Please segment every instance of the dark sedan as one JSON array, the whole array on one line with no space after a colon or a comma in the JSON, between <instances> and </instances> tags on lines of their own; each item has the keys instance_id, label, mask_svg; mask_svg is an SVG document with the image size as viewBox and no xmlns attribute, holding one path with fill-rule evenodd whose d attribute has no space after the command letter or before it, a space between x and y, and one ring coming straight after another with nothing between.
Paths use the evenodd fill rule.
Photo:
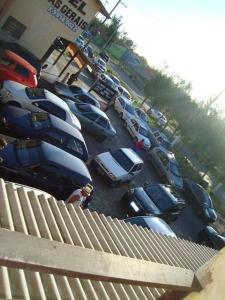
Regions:
<instances>
[{"instance_id":1,"label":"dark sedan","mask_svg":"<svg viewBox=\"0 0 225 300\"><path fill-rule=\"evenodd\" d=\"M84 89L77 86L73 85L70 86L60 82L55 82L54 88L57 95L62 98L64 99L68 99L72 100L77 103L85 103L93 105L99 108L100 108L100 105L98 101L93 95L89 93L85 90Z\"/></svg>"},{"instance_id":2,"label":"dark sedan","mask_svg":"<svg viewBox=\"0 0 225 300\"><path fill-rule=\"evenodd\" d=\"M188 200L190 201L192 206L200 217L201 217L206 224L212 223L216 221L217 217L216 213L213 206L212 201L208 193L203 187L196 183L190 180L185 179L187 180L184 180L184 193Z\"/></svg>"},{"instance_id":3,"label":"dark sedan","mask_svg":"<svg viewBox=\"0 0 225 300\"><path fill-rule=\"evenodd\" d=\"M87 184L91 184L92 180L89 172L83 161L76 157L48 143L38 140L20 140L13 143L7 144L4 148L0 150L0 167L1 175L4 179L37 188L51 194L58 199L65 200L76 189L86 186Z\"/></svg>"},{"instance_id":4,"label":"dark sedan","mask_svg":"<svg viewBox=\"0 0 225 300\"><path fill-rule=\"evenodd\" d=\"M48 142L62 149L71 154L76 156L84 161L88 161L88 151L84 140L82 135L79 130L76 129L64 121L52 115L45 112L40 112L32 113L24 109L8 105L7 105L2 108L0 120L1 132L7 135L22 139L27 138L40 139L44 141Z\"/></svg>"},{"instance_id":5,"label":"dark sedan","mask_svg":"<svg viewBox=\"0 0 225 300\"><path fill-rule=\"evenodd\" d=\"M153 184L143 187L139 187L129 190L122 198L122 203L124 206L126 211L129 216L135 216L152 215L156 216L161 217L167 221L175 221L185 206L185 202L180 196L178 192L171 186L164 185L160 184Z\"/></svg>"},{"instance_id":6,"label":"dark sedan","mask_svg":"<svg viewBox=\"0 0 225 300\"><path fill-rule=\"evenodd\" d=\"M202 230L199 234L199 242L202 244L215 249L219 250L224 247L225 247L225 234L221 235L214 229L212 227L208 226Z\"/></svg>"},{"instance_id":7,"label":"dark sedan","mask_svg":"<svg viewBox=\"0 0 225 300\"><path fill-rule=\"evenodd\" d=\"M98 108L92 105L88 104L77 104L70 100L67 100L66 102L71 110L76 116L79 120L84 128L89 132L95 136L96 136L99 141L104 141L105 139L109 139L115 136L116 134L116 130L115 130L106 114Z\"/></svg>"},{"instance_id":8,"label":"dark sedan","mask_svg":"<svg viewBox=\"0 0 225 300\"><path fill-rule=\"evenodd\" d=\"M155 232L159 233L163 235L167 235L172 237L176 237L175 233L174 233L170 227L164 220L154 216L138 216L136 217L128 218L124 220L125 222L137 225L138 226L142 226L143 228L147 228Z\"/></svg>"}]
</instances>

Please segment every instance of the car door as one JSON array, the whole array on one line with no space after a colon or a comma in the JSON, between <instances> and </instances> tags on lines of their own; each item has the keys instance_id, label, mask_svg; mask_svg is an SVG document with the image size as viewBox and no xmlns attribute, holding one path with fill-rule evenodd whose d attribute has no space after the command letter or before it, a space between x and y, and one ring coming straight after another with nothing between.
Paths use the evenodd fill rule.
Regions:
<instances>
[{"instance_id":1,"label":"car door","mask_svg":"<svg viewBox=\"0 0 225 300\"><path fill-rule=\"evenodd\" d=\"M104 117L100 116L100 117L96 119L96 126L98 129L100 135L104 135L105 137L109 137L108 126L109 126L108 122Z\"/></svg>"},{"instance_id":2,"label":"car door","mask_svg":"<svg viewBox=\"0 0 225 300\"><path fill-rule=\"evenodd\" d=\"M82 113L83 119L83 125L87 131L88 130L90 132L95 134L97 129L98 132L99 131L99 127L96 126L96 120L99 116L96 113L92 112Z\"/></svg>"},{"instance_id":3,"label":"car door","mask_svg":"<svg viewBox=\"0 0 225 300\"><path fill-rule=\"evenodd\" d=\"M130 133L132 137L133 137L137 136L136 132L137 134L138 125L136 120L134 119L128 119L129 126L128 130Z\"/></svg>"}]
</instances>

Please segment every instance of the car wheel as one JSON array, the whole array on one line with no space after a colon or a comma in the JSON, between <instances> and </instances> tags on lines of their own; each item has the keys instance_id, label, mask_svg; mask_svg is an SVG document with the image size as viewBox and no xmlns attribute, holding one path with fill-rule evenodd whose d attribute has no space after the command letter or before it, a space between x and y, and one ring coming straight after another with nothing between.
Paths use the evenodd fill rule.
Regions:
<instances>
[{"instance_id":1,"label":"car wheel","mask_svg":"<svg viewBox=\"0 0 225 300\"><path fill-rule=\"evenodd\" d=\"M10 101L6 104L10 105L21 108L21 106L18 102L12 101Z\"/></svg>"}]
</instances>

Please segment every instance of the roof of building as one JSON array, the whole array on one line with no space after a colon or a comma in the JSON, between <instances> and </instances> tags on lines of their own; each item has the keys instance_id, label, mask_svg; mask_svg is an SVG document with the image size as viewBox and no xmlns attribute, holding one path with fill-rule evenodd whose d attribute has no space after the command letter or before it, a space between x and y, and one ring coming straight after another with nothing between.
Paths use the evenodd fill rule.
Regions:
<instances>
[{"instance_id":1,"label":"roof of building","mask_svg":"<svg viewBox=\"0 0 225 300\"><path fill-rule=\"evenodd\" d=\"M163 265L185 268L195 271L218 253L217 251L191 242L154 233L147 229L126 223L122 220L115 219L76 207L71 204L65 205L63 201L58 201L44 192L17 186L13 183L8 183L0 178L0 232L10 235L18 235L26 240L30 239L42 243L51 243L69 248L73 247L81 251L90 251L107 256L113 255L118 259L139 259L139 265L151 262L159 263ZM165 289L135 285L114 283L82 278L82 276L72 277L50 274L37 271L26 270L22 268L4 267L0 266L0 298L5 299L99 299L113 300L117 299L138 299L147 300L156 299L165 293ZM30 252L40 251L31 245ZM41 259L46 259L45 253L40 253ZM2 243L1 248L7 247ZM19 249L15 249L16 256ZM74 263L78 260L74 256ZM100 259L98 267L102 265Z\"/></svg>"}]
</instances>

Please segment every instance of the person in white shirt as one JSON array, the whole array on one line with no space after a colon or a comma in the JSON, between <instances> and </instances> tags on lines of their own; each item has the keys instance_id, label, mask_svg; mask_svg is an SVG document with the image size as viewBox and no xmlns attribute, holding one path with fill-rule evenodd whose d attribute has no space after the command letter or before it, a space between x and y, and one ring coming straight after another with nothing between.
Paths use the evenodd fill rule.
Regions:
<instances>
[{"instance_id":1,"label":"person in white shirt","mask_svg":"<svg viewBox=\"0 0 225 300\"><path fill-rule=\"evenodd\" d=\"M72 204L76 206L81 206L84 201L91 195L93 188L89 183L87 186L74 190L70 196L69 196L65 202L67 204Z\"/></svg>"}]
</instances>

